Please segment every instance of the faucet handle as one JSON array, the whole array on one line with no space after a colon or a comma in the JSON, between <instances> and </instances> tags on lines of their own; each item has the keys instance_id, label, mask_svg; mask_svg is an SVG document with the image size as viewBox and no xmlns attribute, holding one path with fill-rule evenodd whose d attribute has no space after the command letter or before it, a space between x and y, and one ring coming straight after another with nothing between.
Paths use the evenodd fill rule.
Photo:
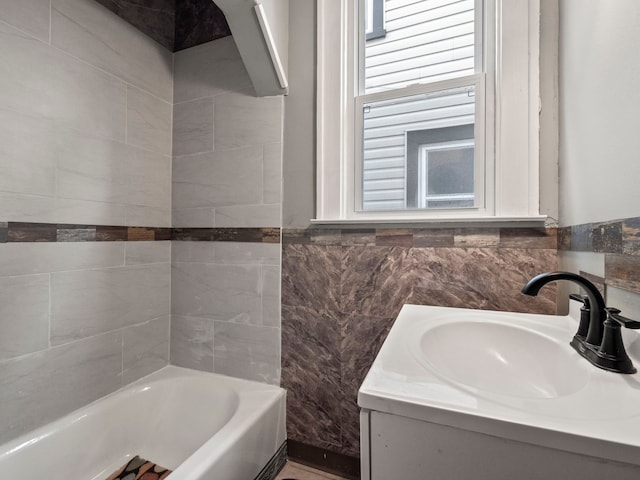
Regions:
<instances>
[{"instance_id":1,"label":"faucet handle","mask_svg":"<svg viewBox=\"0 0 640 480\"><path fill-rule=\"evenodd\" d=\"M569 296L570 299L580 302L583 304L584 308L590 308L590 302L588 296L575 293L571 293Z\"/></svg>"},{"instance_id":2,"label":"faucet handle","mask_svg":"<svg viewBox=\"0 0 640 480\"><path fill-rule=\"evenodd\" d=\"M609 318L616 321L621 325L627 328L634 329L640 329L640 322L628 318L620 315L621 310L614 308L609 307L605 309Z\"/></svg>"},{"instance_id":3,"label":"faucet handle","mask_svg":"<svg viewBox=\"0 0 640 480\"><path fill-rule=\"evenodd\" d=\"M588 296L574 293L569 295L569 299L575 300L582 303L583 305L580 310L581 310L579 327L576 335L578 338L578 340L584 341L588 333L590 322L590 301Z\"/></svg>"}]
</instances>

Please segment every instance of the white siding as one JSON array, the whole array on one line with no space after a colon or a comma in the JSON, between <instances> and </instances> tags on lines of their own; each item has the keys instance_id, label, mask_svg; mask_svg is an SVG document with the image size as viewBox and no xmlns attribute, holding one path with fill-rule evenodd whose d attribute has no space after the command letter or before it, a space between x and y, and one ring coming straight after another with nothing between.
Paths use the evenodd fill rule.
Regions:
<instances>
[{"instance_id":1,"label":"white siding","mask_svg":"<svg viewBox=\"0 0 640 480\"><path fill-rule=\"evenodd\" d=\"M474 0L385 0L385 37L366 42L365 65L365 94L403 87L417 83L425 83L474 74ZM406 167L405 162L405 131L469 124L474 122L474 98L465 92L458 92L452 95L430 97L414 97L409 101L380 102L365 109L363 140L363 209L368 210L405 208Z\"/></svg>"}]
</instances>

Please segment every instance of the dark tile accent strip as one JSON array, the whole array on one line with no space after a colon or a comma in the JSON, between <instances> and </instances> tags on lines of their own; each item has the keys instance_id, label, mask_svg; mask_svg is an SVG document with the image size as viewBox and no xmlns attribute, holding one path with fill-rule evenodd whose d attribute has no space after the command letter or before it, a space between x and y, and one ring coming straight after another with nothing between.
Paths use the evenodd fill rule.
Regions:
<instances>
[{"instance_id":1,"label":"dark tile accent strip","mask_svg":"<svg viewBox=\"0 0 640 480\"><path fill-rule=\"evenodd\" d=\"M66 224L55 224L28 222L0 222L0 243L15 242L70 242L135 241L164 241L173 240L196 241L223 241L265 243L280 243L280 228L182 228L90 225Z\"/></svg>"},{"instance_id":2,"label":"dark tile accent strip","mask_svg":"<svg viewBox=\"0 0 640 480\"><path fill-rule=\"evenodd\" d=\"M594 252L617 253L622 253L622 222L612 222L608 223L594 224L592 228L592 248Z\"/></svg>"},{"instance_id":3,"label":"dark tile accent strip","mask_svg":"<svg viewBox=\"0 0 640 480\"><path fill-rule=\"evenodd\" d=\"M557 249L557 228L483 228L471 227L469 228L401 228L359 229L321 229L317 228L301 229L283 229L283 244L311 244L329 246L358 246L440 248L462 247L477 248L497 248Z\"/></svg>"},{"instance_id":4,"label":"dark tile accent strip","mask_svg":"<svg viewBox=\"0 0 640 480\"><path fill-rule=\"evenodd\" d=\"M358 458L333 452L325 449L309 445L293 440L288 440L288 444L289 458L299 463L324 471L351 479L360 479L360 462Z\"/></svg>"},{"instance_id":5,"label":"dark tile accent strip","mask_svg":"<svg viewBox=\"0 0 640 480\"><path fill-rule=\"evenodd\" d=\"M257 476L254 480L275 480L280 471L283 469L287 461L287 441L285 440L278 450Z\"/></svg>"},{"instance_id":6,"label":"dark tile accent strip","mask_svg":"<svg viewBox=\"0 0 640 480\"><path fill-rule=\"evenodd\" d=\"M640 217L625 219L622 223L622 249L624 254L633 255L640 255Z\"/></svg>"}]
</instances>

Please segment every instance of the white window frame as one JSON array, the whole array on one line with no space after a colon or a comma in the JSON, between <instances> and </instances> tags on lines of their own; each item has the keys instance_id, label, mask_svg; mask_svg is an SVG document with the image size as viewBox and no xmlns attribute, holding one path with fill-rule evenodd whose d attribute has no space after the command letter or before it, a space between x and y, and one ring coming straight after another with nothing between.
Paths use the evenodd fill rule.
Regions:
<instances>
[{"instance_id":1,"label":"white window frame","mask_svg":"<svg viewBox=\"0 0 640 480\"><path fill-rule=\"evenodd\" d=\"M358 164L355 145L361 133L356 126L356 93L358 89L354 66L359 45L358 35L357 0L317 0L317 152L316 217L312 223L378 223L469 221L529 221L546 219L539 212L539 144L538 140L540 0L485 0L484 18L476 21L484 23L485 75L478 75L476 93L485 91L489 99L482 114L485 119L483 135L476 135L476 149L481 148L485 155L483 204L476 209L444 210L398 210L375 212L357 210L356 194L359 188L356 182ZM446 81L446 89L455 82Z\"/></svg>"}]
</instances>

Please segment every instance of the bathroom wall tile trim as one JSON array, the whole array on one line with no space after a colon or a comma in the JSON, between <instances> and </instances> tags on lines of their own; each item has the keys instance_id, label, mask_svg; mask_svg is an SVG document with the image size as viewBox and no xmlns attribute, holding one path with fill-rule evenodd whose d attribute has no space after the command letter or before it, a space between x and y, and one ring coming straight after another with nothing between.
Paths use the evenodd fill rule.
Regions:
<instances>
[{"instance_id":1,"label":"bathroom wall tile trim","mask_svg":"<svg viewBox=\"0 0 640 480\"><path fill-rule=\"evenodd\" d=\"M150 227L61 224L26 222L0 222L0 243L27 242L71 242L114 241L164 241L169 240L192 241L220 241L239 242L280 243L280 228L170 228Z\"/></svg>"},{"instance_id":2,"label":"bathroom wall tile trim","mask_svg":"<svg viewBox=\"0 0 640 480\"><path fill-rule=\"evenodd\" d=\"M407 228L397 229L384 228L378 229L283 229L283 244L306 244L332 246L368 246L433 248L438 247L478 247L548 249L557 249L557 239L556 228L515 228L511 227L481 228L436 228L426 229L422 228L414 229Z\"/></svg>"},{"instance_id":3,"label":"bathroom wall tile trim","mask_svg":"<svg viewBox=\"0 0 640 480\"><path fill-rule=\"evenodd\" d=\"M604 254L605 273L605 284L635 293L640 293L640 217L634 217L604 222L590 223L558 228L558 249L562 251L568 251L598 253Z\"/></svg>"}]
</instances>

